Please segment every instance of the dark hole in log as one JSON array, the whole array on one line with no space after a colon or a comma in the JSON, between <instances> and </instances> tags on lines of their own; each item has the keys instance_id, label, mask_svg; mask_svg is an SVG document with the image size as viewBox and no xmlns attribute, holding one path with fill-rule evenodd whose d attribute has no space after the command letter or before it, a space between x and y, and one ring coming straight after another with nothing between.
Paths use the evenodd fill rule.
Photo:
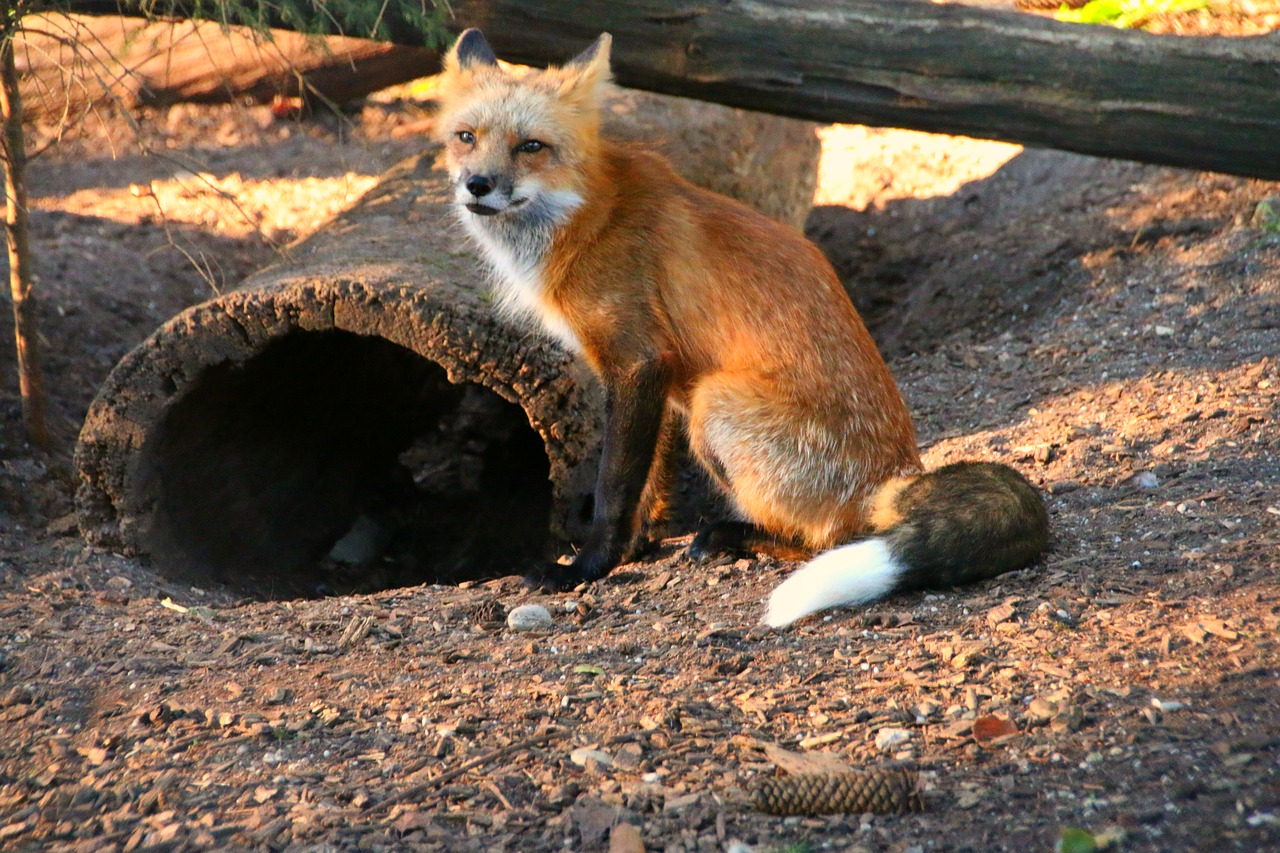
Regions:
<instances>
[{"instance_id":1,"label":"dark hole in log","mask_svg":"<svg viewBox=\"0 0 1280 853\"><path fill-rule=\"evenodd\" d=\"M552 494L546 450L521 409L478 384L450 384L441 366L384 339L339 331L295 332L273 342L247 362L208 367L169 412L143 452L139 481L153 506L145 542L160 569L191 582L221 582L264 597L295 597L367 591L426 582L446 583L518 572L548 552Z\"/></svg>"}]
</instances>

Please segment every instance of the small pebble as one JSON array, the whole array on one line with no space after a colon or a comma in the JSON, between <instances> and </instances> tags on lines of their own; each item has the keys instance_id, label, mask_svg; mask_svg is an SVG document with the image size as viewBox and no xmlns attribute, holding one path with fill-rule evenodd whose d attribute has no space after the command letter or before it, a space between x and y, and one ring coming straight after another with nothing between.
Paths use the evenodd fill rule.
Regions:
<instances>
[{"instance_id":1,"label":"small pebble","mask_svg":"<svg viewBox=\"0 0 1280 853\"><path fill-rule=\"evenodd\" d=\"M1168 712L1175 712L1185 708L1185 704L1177 701L1167 701L1161 700L1157 697L1153 697L1151 702L1152 706L1163 713Z\"/></svg>"},{"instance_id":2,"label":"small pebble","mask_svg":"<svg viewBox=\"0 0 1280 853\"><path fill-rule=\"evenodd\" d=\"M613 764L613 760L612 756L605 752L595 749L582 747L574 750L570 754L570 759L574 764L582 767L586 767L590 764L595 764L601 767L609 767Z\"/></svg>"},{"instance_id":3,"label":"small pebble","mask_svg":"<svg viewBox=\"0 0 1280 853\"><path fill-rule=\"evenodd\" d=\"M876 748L883 752L889 752L911 740L911 732L906 729L887 727L879 730L876 735L875 742Z\"/></svg>"},{"instance_id":4,"label":"small pebble","mask_svg":"<svg viewBox=\"0 0 1280 853\"><path fill-rule=\"evenodd\" d=\"M1133 474L1126 482L1126 484L1135 488L1146 490L1152 490L1159 487L1159 481L1157 475L1150 471L1144 471Z\"/></svg>"},{"instance_id":5,"label":"small pebble","mask_svg":"<svg viewBox=\"0 0 1280 853\"><path fill-rule=\"evenodd\" d=\"M1030 721L1034 723L1046 723L1059 713L1059 709L1056 703L1042 698L1037 697L1031 701L1027 708L1027 715Z\"/></svg>"},{"instance_id":6,"label":"small pebble","mask_svg":"<svg viewBox=\"0 0 1280 853\"><path fill-rule=\"evenodd\" d=\"M507 615L507 624L510 629L517 632L527 632L548 630L552 627L553 621L549 611L544 606L537 604L525 604L512 609Z\"/></svg>"}]
</instances>

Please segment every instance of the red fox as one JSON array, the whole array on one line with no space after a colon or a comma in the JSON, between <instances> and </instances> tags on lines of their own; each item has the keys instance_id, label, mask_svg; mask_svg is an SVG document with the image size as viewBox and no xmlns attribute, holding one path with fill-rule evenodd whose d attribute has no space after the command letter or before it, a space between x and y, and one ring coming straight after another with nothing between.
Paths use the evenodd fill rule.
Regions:
<instances>
[{"instance_id":1,"label":"red fox","mask_svg":"<svg viewBox=\"0 0 1280 853\"><path fill-rule=\"evenodd\" d=\"M608 33L565 66L518 76L504 70L478 29L464 31L444 60L437 124L455 186L458 214L493 269L505 309L532 320L591 365L606 390L606 424L591 530L571 565L545 564L530 580L555 589L602 577L629 555L644 524L662 518L674 452L682 429L692 453L727 497L738 519L703 527L689 548L695 556L764 539L826 550L773 591L763 621L777 627L832 606L866 602L896 591L956 584L1021 568L1047 548L1048 516L1038 492L1014 469L991 463L958 463L924 474L907 406L878 350L828 261L803 235L739 203L688 183L654 153L609 143L599 132L601 101L611 83Z\"/></svg>"}]
</instances>

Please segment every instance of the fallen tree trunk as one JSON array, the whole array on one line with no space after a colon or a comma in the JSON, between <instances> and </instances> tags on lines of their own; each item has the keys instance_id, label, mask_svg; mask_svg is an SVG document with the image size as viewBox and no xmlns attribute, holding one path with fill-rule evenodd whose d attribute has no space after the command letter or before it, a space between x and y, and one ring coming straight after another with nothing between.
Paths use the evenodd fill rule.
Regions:
<instances>
[{"instance_id":1,"label":"fallen tree trunk","mask_svg":"<svg viewBox=\"0 0 1280 853\"><path fill-rule=\"evenodd\" d=\"M657 0L453 0L455 27L480 26L502 57L530 64L564 61L604 30L614 34L615 73L623 85L817 121L865 123L999 139L1090 154L1280 179L1280 36L1245 39L1179 38L1062 23L1034 16L910 0L734 0L712 4L681 5ZM393 41L421 45L424 36L402 19L390 14L384 22ZM136 12L137 2L73 0L73 11ZM196 7L176 1L177 10Z\"/></svg>"},{"instance_id":2,"label":"fallen tree trunk","mask_svg":"<svg viewBox=\"0 0 1280 853\"><path fill-rule=\"evenodd\" d=\"M25 17L16 45L28 115L55 118L63 114L74 116L96 102L110 99L127 108L183 102L226 102L247 99L264 104L282 96L338 105L398 83L433 73L438 68L439 54L428 49L353 38L333 37L321 40L286 31L272 32L269 37L238 27L224 29L212 21L172 21L149 23L138 18L47 14Z\"/></svg>"}]
</instances>

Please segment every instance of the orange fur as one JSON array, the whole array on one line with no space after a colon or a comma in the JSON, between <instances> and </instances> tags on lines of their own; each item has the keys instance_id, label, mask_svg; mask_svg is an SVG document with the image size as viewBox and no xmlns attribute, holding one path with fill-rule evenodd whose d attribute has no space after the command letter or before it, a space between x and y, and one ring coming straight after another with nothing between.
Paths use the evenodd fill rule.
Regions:
<instances>
[{"instance_id":1,"label":"orange fur","mask_svg":"<svg viewBox=\"0 0 1280 853\"><path fill-rule=\"evenodd\" d=\"M871 528L875 531L884 531L901 522L904 516L897 502L899 497L908 486L918 481L919 477L911 476L891 479L882 484L871 496L869 502L869 520Z\"/></svg>"},{"instance_id":2,"label":"orange fur","mask_svg":"<svg viewBox=\"0 0 1280 853\"><path fill-rule=\"evenodd\" d=\"M545 204L550 225L542 243L506 227L506 209L470 224L521 312L534 315L607 380L657 360L666 366L668 407L683 415L690 447L728 494L743 517L774 533L821 549L870 530L869 499L881 483L921 471L912 421L889 370L826 258L799 233L734 201L687 183L658 155L613 144L599 136L599 100L609 80L606 36L589 61L516 78L495 65L466 64L451 52L442 83L441 126L452 170L460 180L480 169L496 176L503 193L493 204ZM536 153L517 153L514 148L530 138L547 144ZM464 131L475 135L474 144L457 136Z\"/></svg>"}]
</instances>

